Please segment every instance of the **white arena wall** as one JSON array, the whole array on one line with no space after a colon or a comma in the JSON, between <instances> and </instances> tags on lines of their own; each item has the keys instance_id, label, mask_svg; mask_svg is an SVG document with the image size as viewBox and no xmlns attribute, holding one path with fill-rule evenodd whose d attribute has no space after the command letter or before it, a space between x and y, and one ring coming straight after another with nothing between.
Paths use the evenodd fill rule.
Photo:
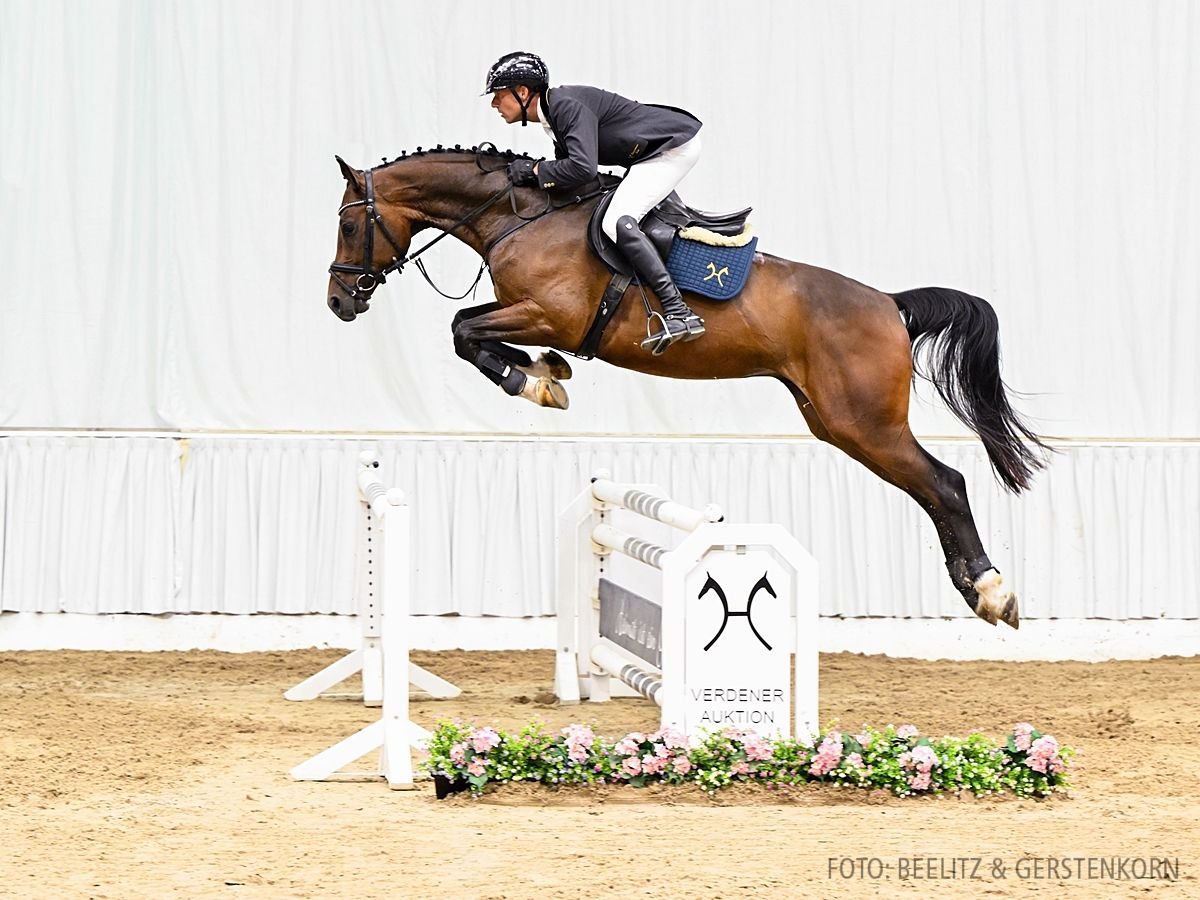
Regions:
<instances>
[{"instance_id":1,"label":"white arena wall","mask_svg":"<svg viewBox=\"0 0 1200 900\"><path fill-rule=\"evenodd\" d=\"M717 501L731 520L780 522L819 559L823 649L943 658L1128 658L1195 653L1200 644L1200 564L1193 549L1200 544L1200 444L1059 442L1050 467L1029 494L1015 499L998 489L978 443L954 439L925 441L931 452L965 473L985 545L1022 597L1022 630L993 629L974 618L947 580L933 527L916 505L840 453L811 439L506 438L450 436L112 435L10 433L0 436L3 569L0 579L0 649L71 648L141 649L204 648L239 650L356 645L354 591L358 504L354 479L359 451L372 446L381 456L385 481L407 491L415 518L415 647L515 648L553 646L555 516L600 467L623 479L660 484L673 498L696 505Z\"/></svg>"},{"instance_id":2,"label":"white arena wall","mask_svg":"<svg viewBox=\"0 0 1200 900\"><path fill-rule=\"evenodd\" d=\"M1200 174L1200 6L1193 2L768 0L735 8L722 0L607 0L601 12L589 4L454 0L419 5L383 0L177 0L6 0L0 4L0 621L0 647L254 648L353 645L354 469L360 447L379 447L389 480L411 492L418 527L416 646L551 646L554 514L599 466L621 479L658 482L686 503L720 502L734 517L784 523L820 560L823 647L904 655L1098 658L1200 652ZM347 326L324 306L343 184L333 154L361 167L421 146L491 143L541 157L553 152L541 128L506 127L479 94L487 65L514 48L542 53L555 83L584 83L691 110L704 121L704 157L679 188L685 200L714 211L751 205L762 252L827 268L887 291L942 284L986 298L996 310L1012 402L1060 452L1026 497L998 491L979 446L918 380L912 429L937 456L964 472L989 555L1019 592L1024 626L1017 634L976 621L948 583L932 528L915 504L836 451L809 439L788 392L765 379L709 383L646 378L596 362L576 365L566 414L508 398L453 354L449 326L456 307L493 300L489 278L461 304L442 299L411 269L379 290L368 315ZM471 284L479 259L451 239L424 256L437 283L453 294Z\"/></svg>"}]
</instances>

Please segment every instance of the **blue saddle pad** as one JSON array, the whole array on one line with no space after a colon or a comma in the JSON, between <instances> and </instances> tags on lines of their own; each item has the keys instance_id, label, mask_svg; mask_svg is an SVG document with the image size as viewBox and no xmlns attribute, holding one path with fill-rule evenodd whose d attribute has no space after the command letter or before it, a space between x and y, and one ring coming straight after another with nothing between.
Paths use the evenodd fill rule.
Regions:
<instances>
[{"instance_id":1,"label":"blue saddle pad","mask_svg":"<svg viewBox=\"0 0 1200 900\"><path fill-rule=\"evenodd\" d=\"M680 290L692 292L717 300L729 300L741 291L749 274L756 249L757 237L752 238L748 244L740 247L714 246L676 236L667 260L668 270Z\"/></svg>"}]
</instances>

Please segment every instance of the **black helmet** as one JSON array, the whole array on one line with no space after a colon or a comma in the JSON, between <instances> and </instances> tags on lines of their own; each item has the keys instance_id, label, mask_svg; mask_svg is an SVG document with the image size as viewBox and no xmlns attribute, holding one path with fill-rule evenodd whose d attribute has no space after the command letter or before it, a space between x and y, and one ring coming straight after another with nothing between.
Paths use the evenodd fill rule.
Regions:
<instances>
[{"instance_id":1,"label":"black helmet","mask_svg":"<svg viewBox=\"0 0 1200 900\"><path fill-rule=\"evenodd\" d=\"M535 92L541 92L548 86L549 80L548 68L542 59L535 54L523 51L516 51L505 55L492 65L487 74L484 95L500 89L525 85Z\"/></svg>"}]
</instances>

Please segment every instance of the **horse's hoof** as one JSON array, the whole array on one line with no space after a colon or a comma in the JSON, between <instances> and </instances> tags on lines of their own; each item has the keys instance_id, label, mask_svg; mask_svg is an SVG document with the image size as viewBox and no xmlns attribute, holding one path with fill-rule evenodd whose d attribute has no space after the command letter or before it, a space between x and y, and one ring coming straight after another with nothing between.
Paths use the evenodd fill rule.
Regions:
<instances>
[{"instance_id":1,"label":"horse's hoof","mask_svg":"<svg viewBox=\"0 0 1200 900\"><path fill-rule=\"evenodd\" d=\"M976 580L973 587L979 598L975 608L976 615L992 625L996 625L999 620L1015 629L1019 628L1018 602L1015 594L1004 586L1002 576L994 569L989 569Z\"/></svg>"},{"instance_id":2,"label":"horse's hoof","mask_svg":"<svg viewBox=\"0 0 1200 900\"><path fill-rule=\"evenodd\" d=\"M542 354L528 366L521 366L517 367L528 376L535 379L544 378L556 379L561 381L570 379L573 373L569 363L555 351L551 350Z\"/></svg>"},{"instance_id":3,"label":"horse's hoof","mask_svg":"<svg viewBox=\"0 0 1200 900\"><path fill-rule=\"evenodd\" d=\"M1001 614L1000 619L1015 630L1019 629L1020 623L1018 605L1018 601L1015 595L1011 595Z\"/></svg>"},{"instance_id":4,"label":"horse's hoof","mask_svg":"<svg viewBox=\"0 0 1200 900\"><path fill-rule=\"evenodd\" d=\"M554 350L548 350L540 355L537 363L545 368L545 373L548 377L562 381L571 379L573 373L569 362Z\"/></svg>"},{"instance_id":5,"label":"horse's hoof","mask_svg":"<svg viewBox=\"0 0 1200 900\"><path fill-rule=\"evenodd\" d=\"M540 406L564 410L569 408L569 399L565 388L557 379L543 377L541 378L527 378L519 395Z\"/></svg>"}]
</instances>

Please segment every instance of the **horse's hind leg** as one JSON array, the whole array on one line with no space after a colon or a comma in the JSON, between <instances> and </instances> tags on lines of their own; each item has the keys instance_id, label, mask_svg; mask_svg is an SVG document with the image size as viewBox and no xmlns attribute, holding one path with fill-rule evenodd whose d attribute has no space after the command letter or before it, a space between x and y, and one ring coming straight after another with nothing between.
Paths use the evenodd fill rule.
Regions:
<instances>
[{"instance_id":1,"label":"horse's hind leg","mask_svg":"<svg viewBox=\"0 0 1200 900\"><path fill-rule=\"evenodd\" d=\"M572 372L570 365L561 355L551 349L544 352L535 360L524 350L498 341L482 341L481 349L507 362L527 375L536 379L545 377L560 380L567 380L571 378ZM451 331L455 332L464 321L502 308L501 304L493 302L459 310L453 317ZM484 374L493 380L489 370L484 370Z\"/></svg>"},{"instance_id":2,"label":"horse's hind leg","mask_svg":"<svg viewBox=\"0 0 1200 900\"><path fill-rule=\"evenodd\" d=\"M839 448L883 479L907 492L930 515L943 549L950 578L975 614L991 624L1002 621L1016 629L1019 624L1018 602L985 554L969 505L965 481L961 473L935 459L914 438L907 423L907 394L901 403L891 402L877 390L854 391L848 396L839 391L823 391L819 408L794 384L787 382L814 436Z\"/></svg>"},{"instance_id":3,"label":"horse's hind leg","mask_svg":"<svg viewBox=\"0 0 1200 900\"><path fill-rule=\"evenodd\" d=\"M541 406L562 409L568 408L569 400L561 381L571 376L570 367L560 355L550 349L535 362L523 350L510 346L507 342L544 345L555 338L553 332L540 314L540 308L528 300L511 306L494 303L459 311L453 321L454 344L457 355L476 366L483 374L512 396L521 396Z\"/></svg>"}]
</instances>

